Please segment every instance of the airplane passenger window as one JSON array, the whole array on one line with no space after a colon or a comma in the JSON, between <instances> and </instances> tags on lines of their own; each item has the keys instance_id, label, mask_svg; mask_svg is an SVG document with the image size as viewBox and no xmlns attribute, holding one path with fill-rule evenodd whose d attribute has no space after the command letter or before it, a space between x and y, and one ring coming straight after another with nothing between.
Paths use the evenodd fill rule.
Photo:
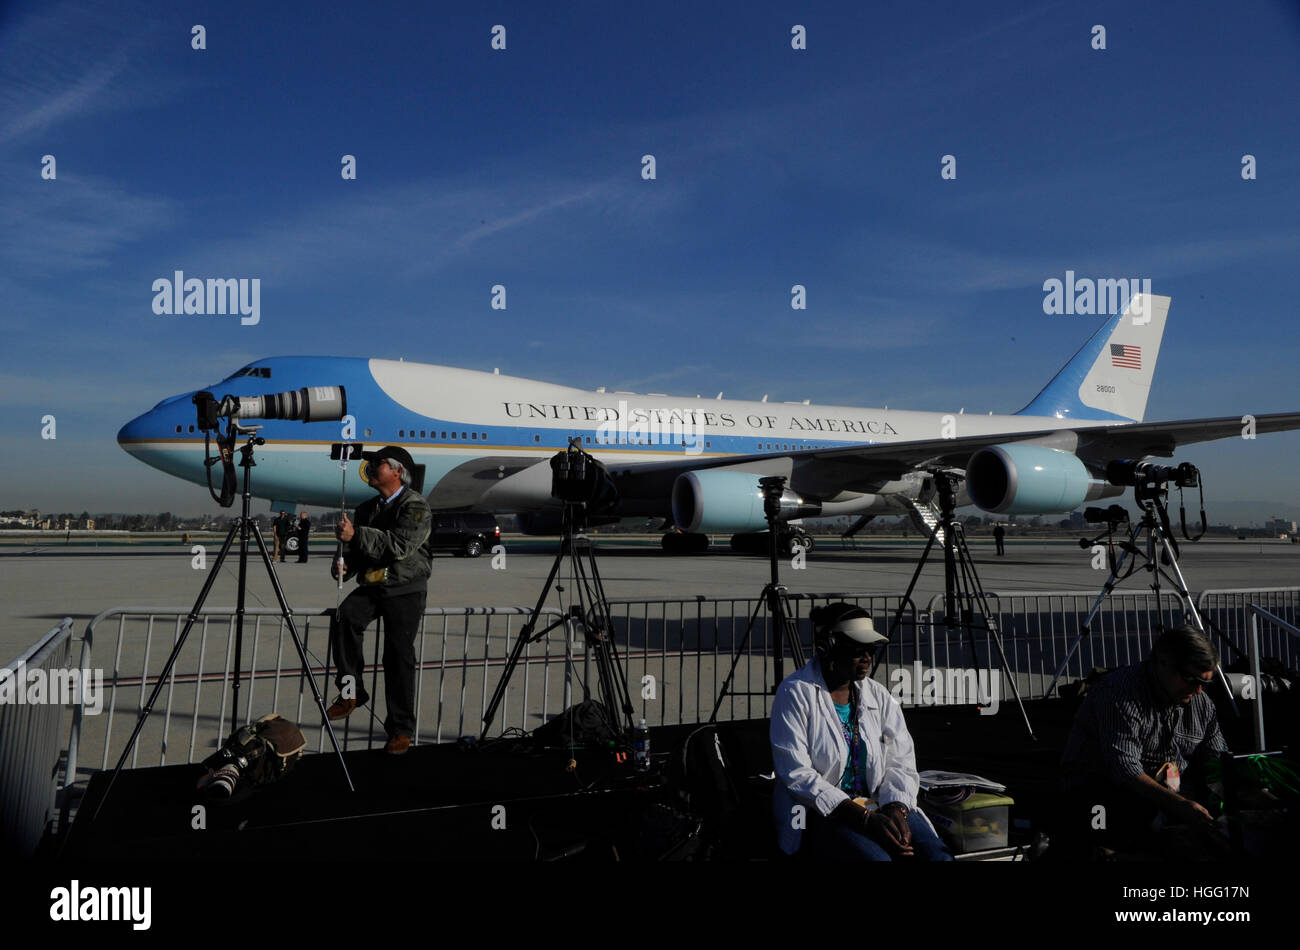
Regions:
<instances>
[{"instance_id":1,"label":"airplane passenger window","mask_svg":"<svg viewBox=\"0 0 1300 950\"><path fill-rule=\"evenodd\" d=\"M447 432L442 430L441 434L441 438L445 440L446 438L447 440Z\"/></svg>"},{"instance_id":2,"label":"airplane passenger window","mask_svg":"<svg viewBox=\"0 0 1300 950\"><path fill-rule=\"evenodd\" d=\"M461 439L466 439L467 437L466 433L462 431L461 435Z\"/></svg>"},{"instance_id":3,"label":"airplane passenger window","mask_svg":"<svg viewBox=\"0 0 1300 950\"><path fill-rule=\"evenodd\" d=\"M454 431L451 432L451 437L452 439L456 439L458 434Z\"/></svg>"},{"instance_id":4,"label":"airplane passenger window","mask_svg":"<svg viewBox=\"0 0 1300 950\"><path fill-rule=\"evenodd\" d=\"M420 430L420 438L425 438L426 436L426 430Z\"/></svg>"},{"instance_id":5,"label":"airplane passenger window","mask_svg":"<svg viewBox=\"0 0 1300 950\"><path fill-rule=\"evenodd\" d=\"M372 429L368 428L365 431L365 435L367 438L371 437L372 433Z\"/></svg>"},{"instance_id":6,"label":"airplane passenger window","mask_svg":"<svg viewBox=\"0 0 1300 950\"><path fill-rule=\"evenodd\" d=\"M534 441L535 443L540 442L540 435L538 434L534 434Z\"/></svg>"},{"instance_id":7,"label":"airplane passenger window","mask_svg":"<svg viewBox=\"0 0 1300 950\"><path fill-rule=\"evenodd\" d=\"M399 438L405 437L404 436L404 430L399 429Z\"/></svg>"},{"instance_id":8,"label":"airplane passenger window","mask_svg":"<svg viewBox=\"0 0 1300 950\"><path fill-rule=\"evenodd\" d=\"M474 432L470 434L473 440L477 440L478 436L478 432Z\"/></svg>"},{"instance_id":9,"label":"airplane passenger window","mask_svg":"<svg viewBox=\"0 0 1300 950\"><path fill-rule=\"evenodd\" d=\"M195 426L191 424L188 428L188 432L192 434L195 430Z\"/></svg>"},{"instance_id":10,"label":"airplane passenger window","mask_svg":"<svg viewBox=\"0 0 1300 950\"><path fill-rule=\"evenodd\" d=\"M175 428L176 433L181 433L183 429L182 425L177 425Z\"/></svg>"},{"instance_id":11,"label":"airplane passenger window","mask_svg":"<svg viewBox=\"0 0 1300 950\"><path fill-rule=\"evenodd\" d=\"M481 436L482 439L485 440L487 439L487 433L482 433Z\"/></svg>"}]
</instances>

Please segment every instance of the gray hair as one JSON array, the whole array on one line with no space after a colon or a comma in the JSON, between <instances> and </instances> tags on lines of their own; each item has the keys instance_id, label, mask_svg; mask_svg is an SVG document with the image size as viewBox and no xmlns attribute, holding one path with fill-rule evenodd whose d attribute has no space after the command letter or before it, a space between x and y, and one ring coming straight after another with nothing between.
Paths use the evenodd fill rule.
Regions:
<instances>
[{"instance_id":1,"label":"gray hair","mask_svg":"<svg viewBox=\"0 0 1300 950\"><path fill-rule=\"evenodd\" d=\"M413 483L409 472L399 460L392 458L388 458L384 460L398 473L402 486L409 486Z\"/></svg>"},{"instance_id":2,"label":"gray hair","mask_svg":"<svg viewBox=\"0 0 1300 950\"><path fill-rule=\"evenodd\" d=\"M1185 624L1165 630L1157 640L1152 650L1152 659L1163 659L1167 664L1181 671L1202 672L1216 668L1219 662L1218 651L1208 637L1190 625Z\"/></svg>"}]
</instances>

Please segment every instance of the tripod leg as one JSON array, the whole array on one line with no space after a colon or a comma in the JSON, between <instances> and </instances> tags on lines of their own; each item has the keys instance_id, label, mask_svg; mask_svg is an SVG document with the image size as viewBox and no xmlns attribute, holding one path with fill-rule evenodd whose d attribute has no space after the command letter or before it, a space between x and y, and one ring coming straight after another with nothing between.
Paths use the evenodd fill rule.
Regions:
<instances>
[{"instance_id":1,"label":"tripod leg","mask_svg":"<svg viewBox=\"0 0 1300 950\"><path fill-rule=\"evenodd\" d=\"M801 645L799 641L797 623L790 605L786 588L777 587L771 601L773 627L782 641L790 643L792 658L797 668L801 668L805 663Z\"/></svg>"},{"instance_id":2,"label":"tripod leg","mask_svg":"<svg viewBox=\"0 0 1300 950\"><path fill-rule=\"evenodd\" d=\"M593 547L589 538L583 537L581 550L586 562L579 566L589 568L592 594L592 611L599 613L598 621L603 634L602 642L607 653L608 676L610 680L611 698L617 701L623 712L626 723L626 734L630 736L635 727L634 710L626 677L617 649L614 626L608 608L608 602L600 575Z\"/></svg>"},{"instance_id":3,"label":"tripod leg","mask_svg":"<svg viewBox=\"0 0 1300 950\"><path fill-rule=\"evenodd\" d=\"M912 577L904 594L900 601L899 611L888 633L888 639L892 642L896 631L901 624L905 605L912 602L912 594L924 569L936 540L939 524L932 529L926 545L914 571Z\"/></svg>"},{"instance_id":4,"label":"tripod leg","mask_svg":"<svg viewBox=\"0 0 1300 950\"><path fill-rule=\"evenodd\" d=\"M215 561L188 617L186 624L177 640L155 685L139 716L135 727L116 765L91 819L96 820L130 754L166 680L171 671L220 571L222 565L230 550L239 527L237 522L229 530L220 552Z\"/></svg>"},{"instance_id":5,"label":"tripod leg","mask_svg":"<svg viewBox=\"0 0 1300 950\"><path fill-rule=\"evenodd\" d=\"M336 736L328 718L322 695L318 689L311 673L309 661L290 608L269 555L258 525L254 522L251 527L264 565L281 609L282 615L290 632L302 665L303 671L311 687L312 693L321 715L321 721L328 734L348 786L349 790L356 792Z\"/></svg>"},{"instance_id":6,"label":"tripod leg","mask_svg":"<svg viewBox=\"0 0 1300 950\"><path fill-rule=\"evenodd\" d=\"M968 592L972 592L985 624L996 647L1000 661L1002 674L1006 676L1011 685L1013 694L1030 738L1036 738L1019 692L1014 673L1010 670L999 630L991 618L992 612L965 541L963 530L959 522L954 521L948 530L956 545L954 553L960 557L963 575L967 576L969 580Z\"/></svg>"},{"instance_id":7,"label":"tripod leg","mask_svg":"<svg viewBox=\"0 0 1300 950\"><path fill-rule=\"evenodd\" d=\"M1118 582L1118 577L1125 562L1129 555L1129 548L1121 545L1120 556L1116 559L1107 579L1084 620L1079 632L1066 655L1056 671L1045 695L1049 698L1057 683L1064 674L1070 661L1081 646L1084 639L1090 636L1094 619L1106 597L1111 594ZM1129 545L1132 546L1140 529L1140 525L1133 529L1130 535Z\"/></svg>"},{"instance_id":8,"label":"tripod leg","mask_svg":"<svg viewBox=\"0 0 1300 950\"><path fill-rule=\"evenodd\" d=\"M759 613L765 601L765 597L760 597L756 602L743 638L734 653L730 668L717 697L714 708L708 721L711 725L716 722L716 718L724 699L729 693L739 660L747 646Z\"/></svg>"},{"instance_id":9,"label":"tripod leg","mask_svg":"<svg viewBox=\"0 0 1300 950\"><path fill-rule=\"evenodd\" d=\"M1175 549L1160 527L1152 528L1152 536L1157 538L1167 556L1174 574L1172 578L1165 575L1174 585L1178 595L1184 606L1186 615L1191 618L1192 624L1199 632L1208 637L1203 622L1192 599L1179 566ZM1216 669L1224 686L1231 706L1235 715L1241 716L1229 682L1222 668L1222 664L1217 664ZM1157 572L1163 573L1157 565Z\"/></svg>"},{"instance_id":10,"label":"tripod leg","mask_svg":"<svg viewBox=\"0 0 1300 950\"><path fill-rule=\"evenodd\" d=\"M557 575L564 553L564 545L562 541L561 548L552 564L543 588L527 621L521 628L509 658L483 717L484 725L480 735L480 741L485 740L500 704L503 700L508 683L528 642L532 639L532 633Z\"/></svg>"}]
</instances>

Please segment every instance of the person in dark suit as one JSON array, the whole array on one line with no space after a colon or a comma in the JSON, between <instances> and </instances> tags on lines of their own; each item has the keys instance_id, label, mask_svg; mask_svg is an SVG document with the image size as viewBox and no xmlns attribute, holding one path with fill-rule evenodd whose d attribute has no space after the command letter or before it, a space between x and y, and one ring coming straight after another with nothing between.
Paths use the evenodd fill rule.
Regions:
<instances>
[{"instance_id":1,"label":"person in dark suit","mask_svg":"<svg viewBox=\"0 0 1300 950\"><path fill-rule=\"evenodd\" d=\"M311 528L311 523L305 511L300 514L300 518L297 524L296 530L296 534L298 542L298 563L306 563L308 560L308 541Z\"/></svg>"},{"instance_id":2,"label":"person in dark suit","mask_svg":"<svg viewBox=\"0 0 1300 950\"><path fill-rule=\"evenodd\" d=\"M286 542L292 531L292 524L287 511L282 509L278 517L273 524L274 546L273 558L278 559L282 564L285 560Z\"/></svg>"}]
</instances>

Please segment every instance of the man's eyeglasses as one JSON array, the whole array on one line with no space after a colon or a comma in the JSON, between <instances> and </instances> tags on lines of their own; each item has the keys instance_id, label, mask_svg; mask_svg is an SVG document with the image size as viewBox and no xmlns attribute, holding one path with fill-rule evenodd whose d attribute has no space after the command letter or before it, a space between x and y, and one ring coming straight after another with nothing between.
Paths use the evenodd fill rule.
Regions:
<instances>
[{"instance_id":1,"label":"man's eyeglasses","mask_svg":"<svg viewBox=\"0 0 1300 950\"><path fill-rule=\"evenodd\" d=\"M1203 679L1199 674L1189 675L1180 672L1178 675L1190 686L1194 687L1208 688L1213 684L1214 680L1213 672L1210 674L1209 679Z\"/></svg>"}]
</instances>

